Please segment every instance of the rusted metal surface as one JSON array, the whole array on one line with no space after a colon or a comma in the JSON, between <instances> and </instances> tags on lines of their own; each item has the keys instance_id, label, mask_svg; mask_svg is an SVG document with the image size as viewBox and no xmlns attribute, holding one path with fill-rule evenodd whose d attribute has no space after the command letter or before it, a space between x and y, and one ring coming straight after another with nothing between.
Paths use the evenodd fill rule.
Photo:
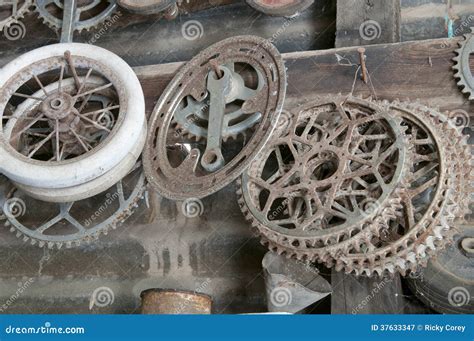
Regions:
<instances>
[{"instance_id":1,"label":"rusted metal surface","mask_svg":"<svg viewBox=\"0 0 474 341\"><path fill-rule=\"evenodd\" d=\"M258 230L269 247L299 258L306 258L312 261L330 261L329 247L337 255L348 249L350 244L341 242L359 234L352 242L360 244L363 228L383 211L390 209L393 204L390 199L403 175L403 167L406 161L406 151L399 120L386 114L383 108L369 101L341 96L336 96L329 98L322 98L296 108L287 117L275 138L266 146L259 159L254 160L241 178L240 205L243 213ZM358 155L363 149L364 161ZM373 138L379 142L372 144Z\"/></svg>"},{"instance_id":2,"label":"rusted metal surface","mask_svg":"<svg viewBox=\"0 0 474 341\"><path fill-rule=\"evenodd\" d=\"M265 14L273 16L281 16L290 17L295 16L299 14L305 10L314 3L314 0L246 0L247 4L248 4L255 9Z\"/></svg>"},{"instance_id":3,"label":"rusted metal surface","mask_svg":"<svg viewBox=\"0 0 474 341\"><path fill-rule=\"evenodd\" d=\"M455 219L462 218L468 213L469 197L473 191L471 171L472 158L466 137L451 117L416 103L385 102L367 103L354 112L350 98L299 107L290 118L288 126L280 135L269 143L262 153L263 157L254 161L242 177L240 205L245 215L258 230L264 243L271 249L291 257L321 262L330 267L359 275L382 275L413 272L451 241ZM376 116L394 124L391 131L383 129L388 124L370 123ZM354 119L363 119L362 129L347 123ZM338 113L345 116L337 122ZM336 125L330 120L336 118Z\"/></svg>"},{"instance_id":4,"label":"rusted metal surface","mask_svg":"<svg viewBox=\"0 0 474 341\"><path fill-rule=\"evenodd\" d=\"M271 136L283 105L286 91L286 71L280 55L276 48L266 40L255 36L238 36L221 41L200 53L183 67L167 87L153 110L144 155L145 172L152 187L165 197L172 199L183 199L204 197L217 191L237 178L256 156ZM237 128L242 126L251 133L229 139L229 132L235 120ZM222 79L217 79L212 64L213 59L226 72ZM176 121L180 122L178 117L183 110L191 110L186 122L181 122L182 127L177 126ZM202 109L196 110L190 106L196 104L202 105ZM197 125L203 128L196 132L191 128ZM256 79L256 89L249 87ZM214 81L221 85L213 86Z\"/></svg>"},{"instance_id":5,"label":"rusted metal surface","mask_svg":"<svg viewBox=\"0 0 474 341\"><path fill-rule=\"evenodd\" d=\"M150 289L141 293L142 304L141 309L141 314L211 314L212 310L212 299L210 296L193 292L173 290L155 289Z\"/></svg>"}]
</instances>

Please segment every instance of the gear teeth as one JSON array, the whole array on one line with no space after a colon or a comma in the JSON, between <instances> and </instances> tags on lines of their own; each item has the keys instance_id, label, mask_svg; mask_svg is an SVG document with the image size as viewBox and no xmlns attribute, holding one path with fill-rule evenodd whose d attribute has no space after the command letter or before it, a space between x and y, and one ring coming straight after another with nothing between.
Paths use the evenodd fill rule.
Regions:
<instances>
[{"instance_id":1,"label":"gear teeth","mask_svg":"<svg viewBox=\"0 0 474 341\"><path fill-rule=\"evenodd\" d=\"M453 57L454 64L452 68L455 72L454 75L455 79L458 79L457 85L461 88L461 92L468 95L469 100L474 100L474 90L471 85L474 84L474 78L471 71L469 69L469 57L474 51L474 37L471 32L471 34L464 34L464 40L459 42L459 49L455 50L456 55L457 56ZM464 63L467 59L467 72Z\"/></svg>"},{"instance_id":2,"label":"gear teeth","mask_svg":"<svg viewBox=\"0 0 474 341\"><path fill-rule=\"evenodd\" d=\"M88 30L96 28L105 21L109 19L114 13L117 7L117 5L110 2L110 6L107 6L102 12L97 14L94 16L89 16L87 19L87 25L78 25L75 23L77 27L73 30L80 34L84 29ZM34 10L38 15L45 25L49 27L53 30L57 32L61 29L62 23L62 19L58 19L50 13L46 7L49 3L38 0L35 0L34 5ZM78 8L82 7L78 4ZM30 2L32 0L27 0Z\"/></svg>"},{"instance_id":3,"label":"gear teeth","mask_svg":"<svg viewBox=\"0 0 474 341\"><path fill-rule=\"evenodd\" d=\"M117 225L117 220L113 221L108 225L103 226L96 234L92 236L78 237L78 239L74 239L62 242L51 241L39 238L33 233L34 231L24 226L14 218L6 217L12 221L6 221L4 226L10 226L10 232L15 233L17 238L22 238L24 242L30 241L31 245L36 245L41 248L46 247L49 249L57 248L59 250L65 245L66 248L70 248L80 246L83 241L89 243L93 240L97 240L101 233L107 234L110 228L115 228ZM147 183L144 174L142 172L136 186L140 186L133 191L133 197L132 195L126 200L128 205L114 214L120 218L120 222L124 222L128 217L132 215L135 210L138 206L138 202L143 198ZM31 231L32 235L25 234L20 231L17 226L22 226L22 230Z\"/></svg>"}]
</instances>

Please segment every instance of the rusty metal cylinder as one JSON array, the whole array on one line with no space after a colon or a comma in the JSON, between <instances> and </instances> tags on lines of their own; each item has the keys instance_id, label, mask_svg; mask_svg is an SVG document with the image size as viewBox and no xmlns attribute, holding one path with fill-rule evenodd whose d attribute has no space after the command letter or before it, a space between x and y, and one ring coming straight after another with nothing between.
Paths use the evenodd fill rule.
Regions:
<instances>
[{"instance_id":1,"label":"rusty metal cylinder","mask_svg":"<svg viewBox=\"0 0 474 341\"><path fill-rule=\"evenodd\" d=\"M212 304L212 298L208 295L197 293L190 291L169 290L161 289L149 289L142 292L141 295L142 302L141 309L141 314L211 314Z\"/></svg>"}]
</instances>

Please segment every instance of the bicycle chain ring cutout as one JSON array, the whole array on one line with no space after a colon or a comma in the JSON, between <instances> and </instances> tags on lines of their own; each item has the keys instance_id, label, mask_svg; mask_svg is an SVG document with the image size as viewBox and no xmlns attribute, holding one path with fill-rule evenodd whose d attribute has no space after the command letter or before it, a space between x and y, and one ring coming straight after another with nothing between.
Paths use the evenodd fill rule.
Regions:
<instances>
[{"instance_id":1,"label":"bicycle chain ring cutout","mask_svg":"<svg viewBox=\"0 0 474 341\"><path fill-rule=\"evenodd\" d=\"M394 205L391 199L403 174L404 166L408 158L400 122L386 114L383 109L371 101L341 96L316 99L291 111L291 123L269 142L261 154L261 158L253 161L247 171L242 174L239 194L239 203L243 213L262 237L262 242L272 249L291 257L295 256L300 259L319 260L326 259L325 249L329 246L342 252L343 242L357 237L378 215Z\"/></svg>"},{"instance_id":2,"label":"bicycle chain ring cutout","mask_svg":"<svg viewBox=\"0 0 474 341\"><path fill-rule=\"evenodd\" d=\"M204 50L182 67L162 95L155 107L150 120L150 127L144 154L144 168L150 185L163 196L172 199L202 198L219 190L237 178L247 167L265 145L272 134L281 112L286 91L286 71L280 54L275 47L263 38L252 36L237 36L219 42ZM182 111L196 111L196 102L206 109L190 114ZM245 136L232 134L231 131L245 132ZM192 133L181 132L183 126ZM187 122L182 122L182 117L187 117Z\"/></svg>"},{"instance_id":3,"label":"bicycle chain ring cutout","mask_svg":"<svg viewBox=\"0 0 474 341\"><path fill-rule=\"evenodd\" d=\"M116 0L79 0L76 8L75 17L73 18L74 26L72 30L80 32L85 29L87 31L99 25L109 18L116 9L117 7ZM64 1L60 0L35 0L35 9L44 23L53 29L59 30L62 26Z\"/></svg>"},{"instance_id":4,"label":"bicycle chain ring cutout","mask_svg":"<svg viewBox=\"0 0 474 341\"><path fill-rule=\"evenodd\" d=\"M99 194L84 200L70 202L50 203L34 199L7 182L3 181L3 192L5 200L2 204L4 225L24 241L41 247L56 248L77 246L96 240L102 234L107 235L110 229L115 229L131 215L138 206L138 202L144 197L146 186L145 176L140 162L137 162L130 172L113 186ZM92 201L98 205L91 205Z\"/></svg>"}]
</instances>

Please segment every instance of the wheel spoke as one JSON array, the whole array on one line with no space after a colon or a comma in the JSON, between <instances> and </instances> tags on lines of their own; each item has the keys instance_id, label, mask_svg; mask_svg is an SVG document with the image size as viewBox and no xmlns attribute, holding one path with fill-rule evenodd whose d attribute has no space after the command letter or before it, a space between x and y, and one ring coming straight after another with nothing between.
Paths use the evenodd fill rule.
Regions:
<instances>
[{"instance_id":1,"label":"wheel spoke","mask_svg":"<svg viewBox=\"0 0 474 341\"><path fill-rule=\"evenodd\" d=\"M48 136L41 141L37 143L33 146L31 147L34 147L33 151L31 151L28 155L29 158L32 158L37 151L48 141L50 140L55 133L55 131L52 131Z\"/></svg>"},{"instance_id":2,"label":"wheel spoke","mask_svg":"<svg viewBox=\"0 0 474 341\"><path fill-rule=\"evenodd\" d=\"M90 112L84 113L79 113L82 115L86 116L93 115L109 111L117 109L121 108L120 107L120 105L117 105L113 106L98 110Z\"/></svg>"},{"instance_id":3,"label":"wheel spoke","mask_svg":"<svg viewBox=\"0 0 474 341\"><path fill-rule=\"evenodd\" d=\"M73 97L74 101L77 98L86 96L87 95L92 94L97 92L108 88L112 86L113 85L112 83L108 83L108 84L101 86L98 87L93 89L74 96Z\"/></svg>"},{"instance_id":4,"label":"wheel spoke","mask_svg":"<svg viewBox=\"0 0 474 341\"><path fill-rule=\"evenodd\" d=\"M16 92L11 96L21 97L24 98L31 99L39 101L43 101L43 98L41 98L29 95L23 94Z\"/></svg>"},{"instance_id":5,"label":"wheel spoke","mask_svg":"<svg viewBox=\"0 0 474 341\"><path fill-rule=\"evenodd\" d=\"M104 130L110 133L111 131L107 128L88 118L77 113L74 113L82 119L90 123L95 126L95 127L99 129Z\"/></svg>"},{"instance_id":6,"label":"wheel spoke","mask_svg":"<svg viewBox=\"0 0 474 341\"><path fill-rule=\"evenodd\" d=\"M79 142L87 154L88 150L89 152L89 146L91 150L92 148L92 147L84 142L81 138L73 129L69 128L69 131L71 131L75 137Z\"/></svg>"},{"instance_id":7,"label":"wheel spoke","mask_svg":"<svg viewBox=\"0 0 474 341\"><path fill-rule=\"evenodd\" d=\"M59 161L60 161L60 148L59 131L59 121L57 118L55 121L55 130L56 136L55 140L56 144L56 160Z\"/></svg>"},{"instance_id":8,"label":"wheel spoke","mask_svg":"<svg viewBox=\"0 0 474 341\"><path fill-rule=\"evenodd\" d=\"M20 135L26 131L43 118L43 116L45 115L41 114L29 124L19 132L14 135L10 140L14 140L20 136Z\"/></svg>"},{"instance_id":9,"label":"wheel spoke","mask_svg":"<svg viewBox=\"0 0 474 341\"><path fill-rule=\"evenodd\" d=\"M61 66L60 76L58 82L58 91L61 92L62 88L62 83L64 75L65 67L65 66L63 63Z\"/></svg>"},{"instance_id":10,"label":"wheel spoke","mask_svg":"<svg viewBox=\"0 0 474 341\"><path fill-rule=\"evenodd\" d=\"M44 87L42 83L36 75L33 75L33 76L35 80L42 90L47 97L49 95L45 88Z\"/></svg>"}]
</instances>

